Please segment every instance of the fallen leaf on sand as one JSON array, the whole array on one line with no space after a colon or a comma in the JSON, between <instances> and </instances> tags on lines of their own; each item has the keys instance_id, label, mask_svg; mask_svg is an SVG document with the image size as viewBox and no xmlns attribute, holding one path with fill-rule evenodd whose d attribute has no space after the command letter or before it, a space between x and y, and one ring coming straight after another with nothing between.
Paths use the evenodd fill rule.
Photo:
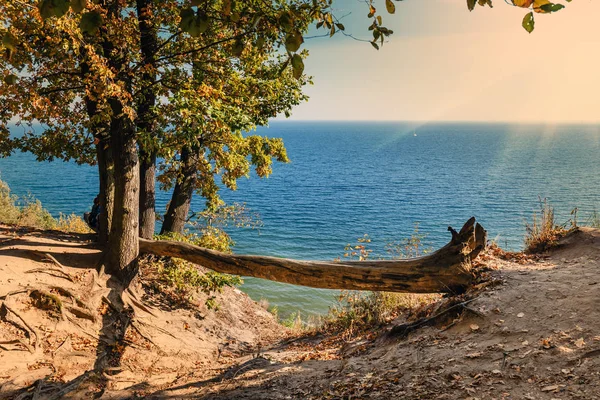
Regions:
<instances>
[{"instance_id":1,"label":"fallen leaf on sand","mask_svg":"<svg viewBox=\"0 0 600 400\"><path fill-rule=\"evenodd\" d=\"M479 326L476 324L472 324L471 323L470 328L473 331L477 331L479 330Z\"/></svg>"},{"instance_id":2,"label":"fallen leaf on sand","mask_svg":"<svg viewBox=\"0 0 600 400\"><path fill-rule=\"evenodd\" d=\"M525 314L521 312L522 313L517 314L518 319L519 318L523 318Z\"/></svg>"},{"instance_id":3,"label":"fallen leaf on sand","mask_svg":"<svg viewBox=\"0 0 600 400\"><path fill-rule=\"evenodd\" d=\"M475 353L470 353L466 355L466 358L470 358L471 359L480 357L482 354L482 352L473 352Z\"/></svg>"},{"instance_id":4,"label":"fallen leaf on sand","mask_svg":"<svg viewBox=\"0 0 600 400\"><path fill-rule=\"evenodd\" d=\"M541 389L542 392L546 392L558 390L559 386L557 385L549 385L551 386L546 386Z\"/></svg>"},{"instance_id":5,"label":"fallen leaf on sand","mask_svg":"<svg viewBox=\"0 0 600 400\"><path fill-rule=\"evenodd\" d=\"M581 348L585 346L585 342L583 338L578 338L574 343L576 347Z\"/></svg>"}]
</instances>

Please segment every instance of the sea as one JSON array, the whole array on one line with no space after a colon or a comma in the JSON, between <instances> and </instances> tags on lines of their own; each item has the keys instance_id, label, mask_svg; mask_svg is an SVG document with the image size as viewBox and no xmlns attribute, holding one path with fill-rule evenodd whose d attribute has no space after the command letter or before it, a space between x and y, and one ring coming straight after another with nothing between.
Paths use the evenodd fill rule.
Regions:
<instances>
[{"instance_id":1,"label":"sea","mask_svg":"<svg viewBox=\"0 0 600 400\"><path fill-rule=\"evenodd\" d=\"M575 208L578 224L585 224L600 205L600 125L563 125L476 123L353 122L277 122L249 133L283 138L291 163L274 163L272 174L267 178L258 178L255 174L239 180L237 191L221 189L225 202L243 204L261 223L242 228L226 228L235 242L234 252L313 260L332 260L348 254L348 246L363 245L372 251L369 257L387 257L386 244L400 243L414 235L417 228L424 248L433 249L443 246L449 239L448 226L459 229L468 218L475 216L488 232L488 236L505 249L522 250L526 224L540 208L540 201L547 200L555 209L558 223L570 225ZM34 196L54 215L88 212L98 191L97 171L94 167L59 161L39 163L31 154L17 153L0 161L0 176L18 196ZM241 288L254 299L266 301L283 316L300 313L302 317L324 314L336 301L339 291L314 289L246 277ZM170 193L160 192L157 197L157 210L164 213ZM193 201L192 210L201 211L205 202L198 195Z\"/></svg>"}]
</instances>

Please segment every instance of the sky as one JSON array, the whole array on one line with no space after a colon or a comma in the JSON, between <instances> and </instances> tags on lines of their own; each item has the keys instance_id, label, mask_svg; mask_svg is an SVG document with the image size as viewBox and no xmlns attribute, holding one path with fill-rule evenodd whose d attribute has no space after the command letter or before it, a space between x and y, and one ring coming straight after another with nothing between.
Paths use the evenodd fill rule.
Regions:
<instances>
[{"instance_id":1,"label":"sky","mask_svg":"<svg viewBox=\"0 0 600 400\"><path fill-rule=\"evenodd\" d=\"M520 25L527 10L512 6L501 0L494 0L494 9L479 7L469 13L465 0L407 0L396 3L396 14L390 15L385 12L384 0L375 0L387 26L395 32L378 52L370 44L343 37L307 39L303 46L309 50L305 72L313 76L314 85L305 89L311 100L294 109L291 120L321 120L492 121L550 123L590 123L600 121L600 25L597 21L600 11L600 2L591 0L562 1L566 8L551 15L536 15L535 30L529 35ZM363 0L335 0L336 15L351 14L342 19L347 31L358 37L369 38L367 11Z\"/></svg>"}]
</instances>

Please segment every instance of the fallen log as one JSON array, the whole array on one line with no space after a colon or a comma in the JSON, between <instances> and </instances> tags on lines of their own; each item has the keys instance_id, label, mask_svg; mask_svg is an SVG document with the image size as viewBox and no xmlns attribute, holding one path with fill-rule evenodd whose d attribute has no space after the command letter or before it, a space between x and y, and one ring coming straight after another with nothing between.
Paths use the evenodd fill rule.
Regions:
<instances>
[{"instance_id":1,"label":"fallen log","mask_svg":"<svg viewBox=\"0 0 600 400\"><path fill-rule=\"evenodd\" d=\"M228 254L180 242L147 240L140 238L140 252L183 259L218 272L266 279L281 282L318 288L423 293L461 293L473 280L474 276L470 263L486 246L486 232L480 224L476 223L474 217L467 221L459 232L448 226L453 238L448 244L436 251L423 257L395 260L335 261L313 261L297 260L264 256Z\"/></svg>"}]
</instances>

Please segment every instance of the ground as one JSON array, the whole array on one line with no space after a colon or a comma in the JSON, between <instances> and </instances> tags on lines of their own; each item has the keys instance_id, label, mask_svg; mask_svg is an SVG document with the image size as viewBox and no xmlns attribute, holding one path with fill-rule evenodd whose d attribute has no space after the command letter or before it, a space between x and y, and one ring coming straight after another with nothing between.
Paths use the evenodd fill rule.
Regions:
<instances>
[{"instance_id":1,"label":"ground","mask_svg":"<svg viewBox=\"0 0 600 400\"><path fill-rule=\"evenodd\" d=\"M49 398L60 390L69 391L64 398L100 397L120 399L142 397L153 399L573 399L600 399L600 231L582 228L564 238L556 249L537 257L489 252L480 257L479 263L490 269L488 284L473 293L456 318L443 318L404 336L390 335L391 324L350 340L317 335L289 334L255 303L234 289L224 293L222 310L212 314L206 310L166 310L157 305L146 312L138 308L122 345L119 366L99 377L88 372L104 356L102 341L108 339L109 318L93 321L75 316L64 301L62 315L52 316L50 310L39 310L31 287L60 285L79 293L87 306L96 300L100 311L110 314L95 297L93 288L109 291L102 276L97 277L89 267L99 255L92 245L71 237L62 238L40 233L20 233L19 238L0 244L0 300L24 320L8 311L0 325L0 397ZM33 270L52 265L32 260L31 250L54 255L74 281ZM15 231L5 230L0 241L14 237ZM7 297L3 294L28 289ZM133 293L130 300L137 303Z\"/></svg>"}]
</instances>

